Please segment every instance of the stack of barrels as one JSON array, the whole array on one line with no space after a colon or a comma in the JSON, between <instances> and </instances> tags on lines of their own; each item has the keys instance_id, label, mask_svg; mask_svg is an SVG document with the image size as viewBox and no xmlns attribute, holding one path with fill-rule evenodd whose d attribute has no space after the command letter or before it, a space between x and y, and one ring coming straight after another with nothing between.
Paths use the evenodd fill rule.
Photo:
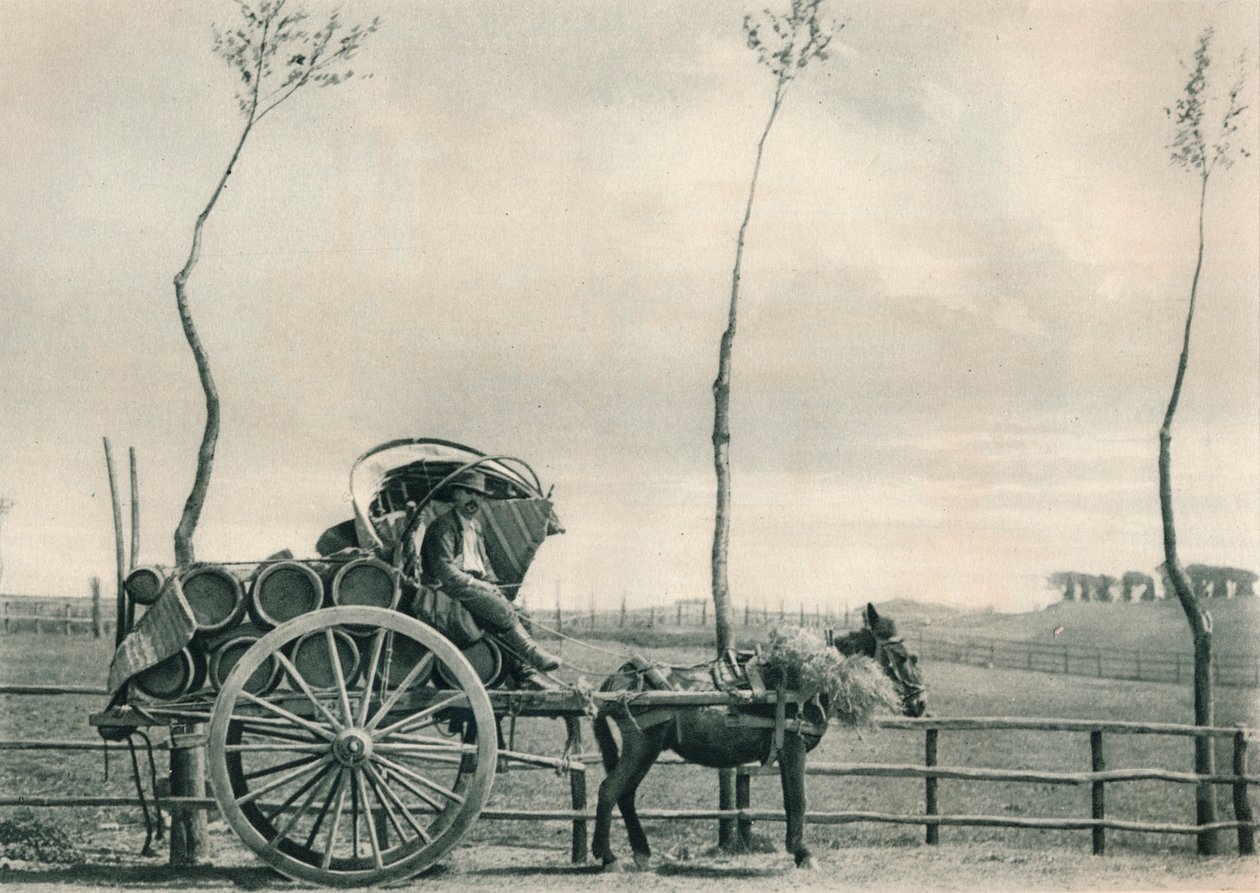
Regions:
<instances>
[{"instance_id":1,"label":"stack of barrels","mask_svg":"<svg viewBox=\"0 0 1260 893\"><path fill-rule=\"evenodd\" d=\"M390 565L374 557L361 555L341 560L332 557L311 562L284 558L248 565L198 564L179 572L177 582L195 618L196 630L193 640L175 654L132 678L133 688L146 697L167 702L200 690L207 684L217 692L248 648L268 631L288 621L328 606L369 606L397 609L402 594L400 576ZM331 688L337 683L326 639L322 632L297 639L284 648L286 655L313 688ZM172 572L160 567L148 566L135 569L126 579L124 588L134 605L144 608L156 602ZM344 677L350 683L360 671L361 640L376 630L335 629L334 640ZM282 678L280 663L271 656L248 678L244 688L260 696L276 688ZM408 670L406 654L395 654L390 664Z\"/></svg>"}]
</instances>

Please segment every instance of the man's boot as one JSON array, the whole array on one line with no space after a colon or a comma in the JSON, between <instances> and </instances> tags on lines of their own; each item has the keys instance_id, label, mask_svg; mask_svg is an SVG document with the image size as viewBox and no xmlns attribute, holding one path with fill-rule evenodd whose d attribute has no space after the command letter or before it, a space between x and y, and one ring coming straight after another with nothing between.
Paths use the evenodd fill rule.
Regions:
<instances>
[{"instance_id":1,"label":"man's boot","mask_svg":"<svg viewBox=\"0 0 1260 893\"><path fill-rule=\"evenodd\" d=\"M562 663L561 659L541 649L517 619L508 630L499 634L500 641L524 663L538 670L548 672L558 669Z\"/></svg>"},{"instance_id":2,"label":"man's boot","mask_svg":"<svg viewBox=\"0 0 1260 893\"><path fill-rule=\"evenodd\" d=\"M515 660L516 665L513 674L517 688L521 690L540 691L556 690L561 687L549 677L533 667Z\"/></svg>"}]
</instances>

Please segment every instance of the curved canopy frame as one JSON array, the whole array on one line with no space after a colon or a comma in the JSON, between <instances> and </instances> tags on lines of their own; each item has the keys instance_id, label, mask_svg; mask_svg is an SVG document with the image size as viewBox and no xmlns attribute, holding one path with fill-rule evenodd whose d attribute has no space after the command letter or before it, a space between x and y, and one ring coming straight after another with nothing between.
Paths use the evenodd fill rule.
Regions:
<instances>
[{"instance_id":1,"label":"curved canopy frame","mask_svg":"<svg viewBox=\"0 0 1260 893\"><path fill-rule=\"evenodd\" d=\"M488 489L496 498L546 498L538 477L531 467L521 459L503 455L488 455L468 446L436 438L410 438L390 441L365 452L354 462L350 474L349 486L357 537L362 547L392 550L415 528L423 510L457 475L474 467L486 476ZM378 522L388 516L405 519L402 524L386 525Z\"/></svg>"}]
</instances>

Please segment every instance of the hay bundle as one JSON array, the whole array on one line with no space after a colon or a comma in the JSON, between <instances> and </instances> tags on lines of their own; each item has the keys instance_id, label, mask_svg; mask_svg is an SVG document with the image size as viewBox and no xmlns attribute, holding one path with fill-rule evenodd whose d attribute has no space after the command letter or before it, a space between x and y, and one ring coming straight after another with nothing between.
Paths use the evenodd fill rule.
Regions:
<instances>
[{"instance_id":1,"label":"hay bundle","mask_svg":"<svg viewBox=\"0 0 1260 893\"><path fill-rule=\"evenodd\" d=\"M875 713L882 709L895 712L899 709L900 697L894 684L874 660L863 655L844 656L817 636L801 628L788 626L772 629L762 655L763 677L768 685L777 686L781 678L787 689L797 691L808 698L818 697L827 708L828 716L850 727L871 726Z\"/></svg>"}]
</instances>

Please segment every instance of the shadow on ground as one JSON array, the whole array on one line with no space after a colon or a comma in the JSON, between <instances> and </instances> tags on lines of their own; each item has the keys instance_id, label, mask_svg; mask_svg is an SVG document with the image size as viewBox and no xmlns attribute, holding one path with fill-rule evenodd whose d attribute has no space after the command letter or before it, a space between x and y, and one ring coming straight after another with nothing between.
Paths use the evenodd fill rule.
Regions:
<instances>
[{"instance_id":1,"label":"shadow on ground","mask_svg":"<svg viewBox=\"0 0 1260 893\"><path fill-rule=\"evenodd\" d=\"M118 865L85 864L48 869L0 868L0 884L8 885L27 884L72 884L98 888L129 888L149 886L162 888L189 889L230 885L246 890L270 889L294 887L294 883L265 867L224 867L202 866L180 869L162 865Z\"/></svg>"}]
</instances>

